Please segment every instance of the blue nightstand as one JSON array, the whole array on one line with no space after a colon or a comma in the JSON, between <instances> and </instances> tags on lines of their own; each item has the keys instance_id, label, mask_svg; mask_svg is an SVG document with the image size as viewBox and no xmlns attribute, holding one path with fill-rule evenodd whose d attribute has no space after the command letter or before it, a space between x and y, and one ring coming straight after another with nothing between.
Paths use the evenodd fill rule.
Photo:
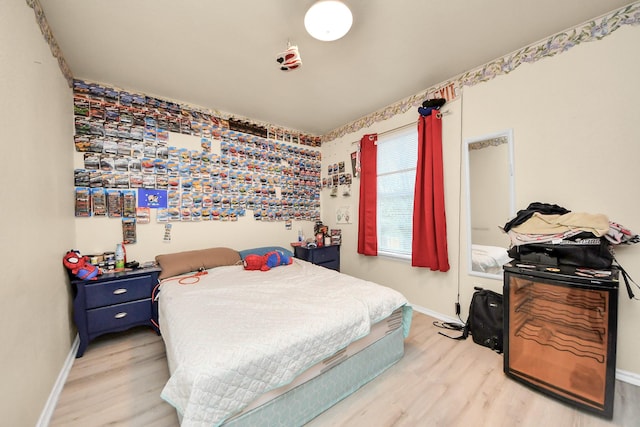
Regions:
<instances>
[{"instance_id":1,"label":"blue nightstand","mask_svg":"<svg viewBox=\"0 0 640 427\"><path fill-rule=\"evenodd\" d=\"M97 280L72 280L71 284L75 295L73 304L74 308L73 314L80 338L80 344L76 357L81 357L86 349L89 342L98 336L106 333L126 330L132 327L142 325L150 326L159 334L157 327L157 312L152 300L152 291L158 282L159 268L147 268L115 273L108 273L98 276Z\"/></svg>"},{"instance_id":2,"label":"blue nightstand","mask_svg":"<svg viewBox=\"0 0 640 427\"><path fill-rule=\"evenodd\" d=\"M314 264L338 271L340 271L340 245L330 245L328 246L309 248L298 246L294 247L294 255L296 258L308 261Z\"/></svg>"}]
</instances>

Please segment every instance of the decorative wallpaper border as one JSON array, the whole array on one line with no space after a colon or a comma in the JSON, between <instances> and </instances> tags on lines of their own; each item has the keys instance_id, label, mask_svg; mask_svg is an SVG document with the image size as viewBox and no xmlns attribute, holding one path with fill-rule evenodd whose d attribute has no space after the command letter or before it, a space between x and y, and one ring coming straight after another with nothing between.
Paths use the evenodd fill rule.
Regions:
<instances>
[{"instance_id":1,"label":"decorative wallpaper border","mask_svg":"<svg viewBox=\"0 0 640 427\"><path fill-rule=\"evenodd\" d=\"M417 107L426 99L441 97L449 101L456 98L461 87L474 85L488 81L500 75L507 74L525 63L530 63L562 53L581 43L599 40L609 35L624 25L640 25L640 0L631 4L581 25L554 35L544 41L533 44L434 86L423 92L411 96L329 132L321 137L323 142L327 142L370 126ZM40 29L51 50L52 54L58 61L59 66L70 87L73 87L73 75L51 30L38 0L26 0L27 5L33 9Z\"/></svg>"},{"instance_id":2,"label":"decorative wallpaper border","mask_svg":"<svg viewBox=\"0 0 640 427\"><path fill-rule=\"evenodd\" d=\"M555 34L546 40L526 47L481 66L426 90L338 128L324 135L322 141L327 142L370 126L374 123L386 120L394 116L405 112L412 108L417 108L426 99L442 97L449 101L455 98L462 86L471 86L488 81L500 75L507 74L525 63L531 63L564 52L581 43L599 40L609 35L624 25L640 25L640 2L635 2L609 14L563 32ZM443 88L447 89L443 95Z\"/></svg>"},{"instance_id":3,"label":"decorative wallpaper border","mask_svg":"<svg viewBox=\"0 0 640 427\"><path fill-rule=\"evenodd\" d=\"M50 48L52 55L58 60L59 67L69 86L71 89L73 86L73 75L53 34L46 19L44 12L38 0L26 0L27 5L33 9L35 14L36 20L44 37Z\"/></svg>"},{"instance_id":4,"label":"decorative wallpaper border","mask_svg":"<svg viewBox=\"0 0 640 427\"><path fill-rule=\"evenodd\" d=\"M492 146L497 146L508 143L508 138L504 136L503 137L499 137L468 144L468 148L471 152L471 150L477 150Z\"/></svg>"}]
</instances>

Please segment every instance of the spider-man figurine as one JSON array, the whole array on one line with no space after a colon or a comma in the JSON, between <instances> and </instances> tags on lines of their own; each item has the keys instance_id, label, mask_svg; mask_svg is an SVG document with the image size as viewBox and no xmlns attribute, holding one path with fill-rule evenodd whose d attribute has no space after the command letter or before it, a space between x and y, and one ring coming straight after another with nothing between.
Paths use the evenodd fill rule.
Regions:
<instances>
[{"instance_id":1,"label":"spider-man figurine","mask_svg":"<svg viewBox=\"0 0 640 427\"><path fill-rule=\"evenodd\" d=\"M100 273L98 268L90 263L88 256L82 256L78 251L70 250L65 255L63 258L63 265L67 268L78 278L82 280L95 280Z\"/></svg>"}]
</instances>

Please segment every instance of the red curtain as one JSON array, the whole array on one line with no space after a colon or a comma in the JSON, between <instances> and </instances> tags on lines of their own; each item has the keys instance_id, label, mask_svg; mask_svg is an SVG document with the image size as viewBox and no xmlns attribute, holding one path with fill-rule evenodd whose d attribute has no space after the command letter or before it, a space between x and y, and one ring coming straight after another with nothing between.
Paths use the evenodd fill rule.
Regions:
<instances>
[{"instance_id":1,"label":"red curtain","mask_svg":"<svg viewBox=\"0 0 640 427\"><path fill-rule=\"evenodd\" d=\"M440 115L435 112L428 116L420 116L418 127L418 157L414 198L412 253L412 266L421 267L428 267L432 270L446 272L449 268L446 233L446 221L444 201L443 159L442 152L442 123Z\"/></svg>"},{"instance_id":2,"label":"red curtain","mask_svg":"<svg viewBox=\"0 0 640 427\"><path fill-rule=\"evenodd\" d=\"M360 183L358 235L358 253L364 255L377 256L377 144L377 133L363 136L360 142L360 158L361 162Z\"/></svg>"}]
</instances>

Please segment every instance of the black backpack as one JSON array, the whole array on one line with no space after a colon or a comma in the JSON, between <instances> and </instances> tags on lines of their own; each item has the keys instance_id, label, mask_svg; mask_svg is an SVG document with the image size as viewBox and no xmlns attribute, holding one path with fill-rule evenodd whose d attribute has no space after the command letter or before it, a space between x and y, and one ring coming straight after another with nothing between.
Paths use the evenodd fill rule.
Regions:
<instances>
[{"instance_id":1,"label":"black backpack","mask_svg":"<svg viewBox=\"0 0 640 427\"><path fill-rule=\"evenodd\" d=\"M474 286L475 291L472 297L467 321L465 325L459 325L459 328L453 328L450 323L443 326L448 329L458 329L462 330L462 335L458 337L451 337L441 332L438 333L449 338L461 340L465 339L470 335L475 343L489 348L499 353L503 353L503 296L493 291Z\"/></svg>"},{"instance_id":2,"label":"black backpack","mask_svg":"<svg viewBox=\"0 0 640 427\"><path fill-rule=\"evenodd\" d=\"M469 315L463 334L471 334L473 341L476 343L489 348L499 353L503 353L503 296L493 291L476 287L472 299L470 306Z\"/></svg>"}]
</instances>

